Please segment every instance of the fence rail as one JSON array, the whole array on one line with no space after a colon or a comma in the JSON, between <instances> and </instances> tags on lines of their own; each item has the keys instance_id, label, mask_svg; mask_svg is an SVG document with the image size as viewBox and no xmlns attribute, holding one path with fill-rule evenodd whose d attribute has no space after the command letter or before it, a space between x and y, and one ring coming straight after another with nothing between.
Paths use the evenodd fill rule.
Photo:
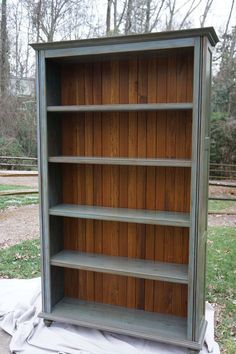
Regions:
<instances>
[{"instance_id":1,"label":"fence rail","mask_svg":"<svg viewBox=\"0 0 236 354\"><path fill-rule=\"evenodd\" d=\"M37 158L35 157L29 157L23 156L25 157L13 156L0 156L0 169L13 170L36 170L37 168ZM210 180L229 180L236 181L236 164L221 164L211 163L210 166L210 170L209 172Z\"/></svg>"},{"instance_id":2,"label":"fence rail","mask_svg":"<svg viewBox=\"0 0 236 354\"><path fill-rule=\"evenodd\" d=\"M236 164L221 164L211 163L210 166L210 172L209 170L210 179L221 180L236 180Z\"/></svg>"},{"instance_id":3,"label":"fence rail","mask_svg":"<svg viewBox=\"0 0 236 354\"><path fill-rule=\"evenodd\" d=\"M11 170L24 170L29 171L38 169L37 168L37 158L33 157L23 157L15 156L17 157L9 156L0 156L0 169Z\"/></svg>"}]
</instances>

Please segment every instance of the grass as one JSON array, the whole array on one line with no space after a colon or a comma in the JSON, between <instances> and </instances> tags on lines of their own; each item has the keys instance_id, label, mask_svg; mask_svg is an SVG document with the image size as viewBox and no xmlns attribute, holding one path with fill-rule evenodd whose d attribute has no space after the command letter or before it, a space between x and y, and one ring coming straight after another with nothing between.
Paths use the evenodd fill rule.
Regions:
<instances>
[{"instance_id":1,"label":"grass","mask_svg":"<svg viewBox=\"0 0 236 354\"><path fill-rule=\"evenodd\" d=\"M217 319L215 332L216 338L221 348L221 353L232 354L236 354L236 341L234 340L236 332L236 313L235 309L236 301L235 295L236 281L236 271L234 267L236 256L236 229L228 227L213 227L209 229L208 242L207 273L207 284L206 299L216 306L216 317ZM29 240L0 251L0 277L15 278L32 278L40 275L39 240Z\"/></svg>"},{"instance_id":2,"label":"grass","mask_svg":"<svg viewBox=\"0 0 236 354\"><path fill-rule=\"evenodd\" d=\"M39 200L38 195L39 194L26 194L24 195L18 195L0 196L0 211L6 209L7 207L14 206L21 206L33 204L37 204ZM3 191L17 190L30 189L30 187L24 186L4 185L0 185L0 192Z\"/></svg>"},{"instance_id":3,"label":"grass","mask_svg":"<svg viewBox=\"0 0 236 354\"><path fill-rule=\"evenodd\" d=\"M5 249L0 250L0 277L5 278L31 278L36 277L40 275L40 247L38 239L24 241L19 244L10 247Z\"/></svg>"},{"instance_id":4,"label":"grass","mask_svg":"<svg viewBox=\"0 0 236 354\"><path fill-rule=\"evenodd\" d=\"M26 194L28 195L10 196L1 196L0 199L0 210L3 210L11 206L17 206L17 207L25 205L36 204L38 203L39 199L37 194Z\"/></svg>"},{"instance_id":5,"label":"grass","mask_svg":"<svg viewBox=\"0 0 236 354\"><path fill-rule=\"evenodd\" d=\"M229 227L215 227L209 229L208 242L207 274L207 300L212 303L216 304L217 312L216 339L220 344L222 353L229 354L236 354L236 343L235 339L236 331L236 270L234 266L236 257L236 229Z\"/></svg>"},{"instance_id":6,"label":"grass","mask_svg":"<svg viewBox=\"0 0 236 354\"><path fill-rule=\"evenodd\" d=\"M212 212L219 212L224 211L224 210L229 208L236 204L236 202L235 201L231 201L213 200L209 200L208 205L209 211Z\"/></svg>"},{"instance_id":7,"label":"grass","mask_svg":"<svg viewBox=\"0 0 236 354\"><path fill-rule=\"evenodd\" d=\"M0 192L3 191L18 190L30 189L30 187L26 186L10 185L0 185Z\"/></svg>"}]
</instances>

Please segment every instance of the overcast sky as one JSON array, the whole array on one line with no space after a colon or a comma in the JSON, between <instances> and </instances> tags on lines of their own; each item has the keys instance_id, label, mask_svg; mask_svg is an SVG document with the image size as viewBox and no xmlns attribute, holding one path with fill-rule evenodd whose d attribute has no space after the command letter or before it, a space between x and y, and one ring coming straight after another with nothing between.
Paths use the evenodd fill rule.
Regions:
<instances>
[{"instance_id":1,"label":"overcast sky","mask_svg":"<svg viewBox=\"0 0 236 354\"><path fill-rule=\"evenodd\" d=\"M232 0L213 0L213 4L211 10L210 14L209 12L208 18L206 22L206 25L210 26L214 26L216 30L222 28L223 30L225 26L227 21L231 6ZM233 13L231 19L231 26L236 25L236 3L234 6Z\"/></svg>"}]
</instances>

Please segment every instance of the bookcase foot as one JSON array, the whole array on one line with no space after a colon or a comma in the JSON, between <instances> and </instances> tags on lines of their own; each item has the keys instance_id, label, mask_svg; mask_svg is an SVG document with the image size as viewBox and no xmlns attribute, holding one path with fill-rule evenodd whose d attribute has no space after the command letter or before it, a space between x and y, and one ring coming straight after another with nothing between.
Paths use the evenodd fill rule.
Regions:
<instances>
[{"instance_id":1,"label":"bookcase foot","mask_svg":"<svg viewBox=\"0 0 236 354\"><path fill-rule=\"evenodd\" d=\"M50 327L53 321L51 320L44 319L44 323L46 327Z\"/></svg>"}]
</instances>

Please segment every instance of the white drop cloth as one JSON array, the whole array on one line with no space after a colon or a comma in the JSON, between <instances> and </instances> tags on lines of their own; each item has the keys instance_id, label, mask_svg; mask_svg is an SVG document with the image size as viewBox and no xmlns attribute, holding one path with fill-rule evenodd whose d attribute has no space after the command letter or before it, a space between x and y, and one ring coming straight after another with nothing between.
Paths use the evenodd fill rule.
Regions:
<instances>
[{"instance_id":1,"label":"white drop cloth","mask_svg":"<svg viewBox=\"0 0 236 354\"><path fill-rule=\"evenodd\" d=\"M76 326L57 323L53 323L49 328L44 325L43 320L36 317L41 308L41 285L40 278L27 280L16 280L0 279L0 327L12 336L10 347L11 352L26 354L51 354L55 353L64 354L127 354L183 354L188 352L185 349L122 335L117 335L106 332ZM207 303L206 310L206 317L208 324L206 336L205 340L206 344L200 354L211 353L220 354L218 345L214 340L214 309Z\"/></svg>"}]
</instances>

